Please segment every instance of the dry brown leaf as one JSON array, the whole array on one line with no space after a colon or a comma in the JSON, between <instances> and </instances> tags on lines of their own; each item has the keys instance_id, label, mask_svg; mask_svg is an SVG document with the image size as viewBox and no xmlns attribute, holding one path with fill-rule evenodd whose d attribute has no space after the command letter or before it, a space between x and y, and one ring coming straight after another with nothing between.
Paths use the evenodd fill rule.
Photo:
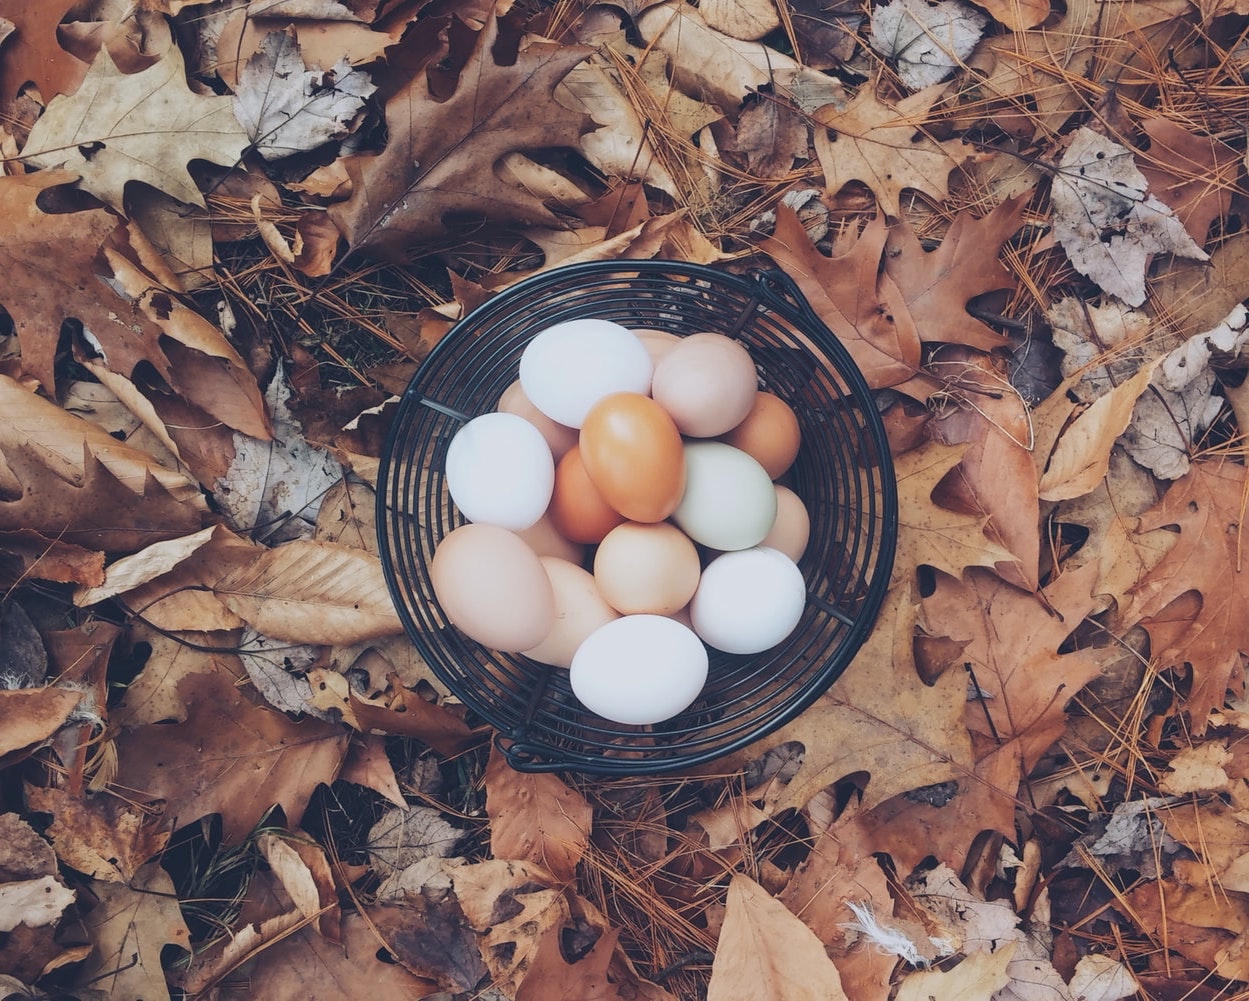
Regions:
<instances>
[{"instance_id":1,"label":"dry brown leaf","mask_svg":"<svg viewBox=\"0 0 1249 1001\"><path fill-rule=\"evenodd\" d=\"M1184 339L1212 329L1225 319L1234 307L1242 302L1244 288L1249 280L1249 233L1241 232L1231 236L1213 251L1208 265L1191 262L1175 262L1167 272L1150 281L1150 312Z\"/></svg>"},{"instance_id":2,"label":"dry brown leaf","mask_svg":"<svg viewBox=\"0 0 1249 1001\"><path fill-rule=\"evenodd\" d=\"M920 342L917 326L895 282L886 274L878 274L887 234L884 216L876 215L851 246L835 248L833 257L825 257L813 244L795 211L783 204L777 207L777 222L772 236L760 241L759 247L776 261L797 284L819 317L841 340L872 388L902 387L902 391L924 397L924 388L916 388L916 378L920 373Z\"/></svg>"},{"instance_id":3,"label":"dry brown leaf","mask_svg":"<svg viewBox=\"0 0 1249 1001\"><path fill-rule=\"evenodd\" d=\"M159 810L137 809L131 803L106 793L75 795L63 788L43 788L27 785L26 800L30 809L51 815L53 819L46 833L61 860L66 864L93 879L124 883L130 882L145 864L156 857L165 847L170 833L161 826Z\"/></svg>"},{"instance_id":4,"label":"dry brown leaf","mask_svg":"<svg viewBox=\"0 0 1249 1001\"><path fill-rule=\"evenodd\" d=\"M14 26L13 35L6 41L0 65L0 105L6 105L16 97L21 86L28 81L35 83L44 102L50 101L54 96L74 91L87 72L87 64L74 57L58 43L57 27L68 11L76 5L72 0L51 0L47 3L6 5L5 15Z\"/></svg>"},{"instance_id":5,"label":"dry brown leaf","mask_svg":"<svg viewBox=\"0 0 1249 1001\"><path fill-rule=\"evenodd\" d=\"M1244 687L1240 651L1249 649L1249 618L1243 614L1245 572L1240 527L1244 523L1247 482L1245 466L1221 460L1194 462L1190 472L1171 486L1159 503L1142 517L1138 532L1178 525L1180 538L1166 556L1136 585L1124 620L1143 625L1153 638L1152 659L1163 665L1191 665L1192 687L1182 707L1190 714L1193 733L1204 734L1209 713L1224 706L1229 688L1238 691ZM1179 623L1172 621L1179 600L1194 592L1198 596L1195 614L1183 615Z\"/></svg>"},{"instance_id":6,"label":"dry brown leaf","mask_svg":"<svg viewBox=\"0 0 1249 1001\"><path fill-rule=\"evenodd\" d=\"M174 44L152 66L135 74L121 74L107 48L100 50L79 87L70 95L53 98L33 128L22 150L23 160L44 169L66 168L80 175L79 185L119 211L124 210L123 191L129 181L142 181L186 203L204 207L204 199L186 166L193 158L233 167L240 162L249 139L233 115L231 98L198 94L189 89L182 51Z\"/></svg>"},{"instance_id":7,"label":"dry brown leaf","mask_svg":"<svg viewBox=\"0 0 1249 1001\"><path fill-rule=\"evenodd\" d=\"M300 834L284 837L266 832L256 839L256 846L303 918L309 921L320 935L332 942L340 942L342 914L334 881L323 849L305 835Z\"/></svg>"},{"instance_id":8,"label":"dry brown leaf","mask_svg":"<svg viewBox=\"0 0 1249 1001\"><path fill-rule=\"evenodd\" d=\"M560 882L572 882L576 869L588 846L593 814L591 807L581 795L553 774L518 773L511 768L497 747L492 746L490 759L484 777L487 798L486 808L491 824L491 852L495 858L533 862L543 866Z\"/></svg>"},{"instance_id":9,"label":"dry brown leaf","mask_svg":"<svg viewBox=\"0 0 1249 1001\"><path fill-rule=\"evenodd\" d=\"M0 755L9 763L7 756L31 749L49 738L64 725L83 698L83 692L62 688L36 688L0 689Z\"/></svg>"},{"instance_id":10,"label":"dry brown leaf","mask_svg":"<svg viewBox=\"0 0 1249 1001\"><path fill-rule=\"evenodd\" d=\"M497 21L491 18L479 36L453 95L442 101L435 100L424 72L387 102L388 141L381 154L353 156L346 164L353 183L353 195L346 201L332 206L328 211L353 248L400 256L429 238L444 235L451 215L467 215L497 224L515 222L556 226L560 220L538 199L524 191L498 184L493 165L507 152L557 146L576 146L588 123L582 114L565 110L551 95L554 87L572 67L587 57L589 50L535 41L524 47L511 65L499 65L492 52L499 35Z\"/></svg>"},{"instance_id":11,"label":"dry brown leaf","mask_svg":"<svg viewBox=\"0 0 1249 1001\"><path fill-rule=\"evenodd\" d=\"M33 579L90 587L100 585L105 577L104 554L42 535L30 529L17 529L8 531L0 531L0 586L11 586L22 580Z\"/></svg>"},{"instance_id":12,"label":"dry brown leaf","mask_svg":"<svg viewBox=\"0 0 1249 1001\"><path fill-rule=\"evenodd\" d=\"M83 915L83 923L94 948L81 973L82 982L95 984L114 998L142 998L148 1001L168 1001L170 996L162 964L162 951L168 946L190 951L189 931L182 917L174 885L168 874L156 863L150 863L137 872L128 883L99 882L93 885L94 906Z\"/></svg>"},{"instance_id":13,"label":"dry brown leaf","mask_svg":"<svg viewBox=\"0 0 1249 1001\"><path fill-rule=\"evenodd\" d=\"M751 41L760 39L782 25L774 0L703 0L698 8L700 14L710 27L734 38Z\"/></svg>"},{"instance_id":14,"label":"dry brown leaf","mask_svg":"<svg viewBox=\"0 0 1249 1001\"><path fill-rule=\"evenodd\" d=\"M826 953L820 940L782 904L750 878L737 873L729 884L726 915L720 934L707 993L707 1001L753 1001L761 996L778 1001L847 1001L837 969Z\"/></svg>"},{"instance_id":15,"label":"dry brown leaf","mask_svg":"<svg viewBox=\"0 0 1249 1001\"><path fill-rule=\"evenodd\" d=\"M1000 989L1007 985L1011 979L1006 969L1014 955L1017 943L1008 943L994 952L979 952L967 957L950 970L919 970L908 973L902 981L894 1001L990 1001Z\"/></svg>"},{"instance_id":16,"label":"dry brown leaf","mask_svg":"<svg viewBox=\"0 0 1249 1001\"><path fill-rule=\"evenodd\" d=\"M865 84L843 110L831 105L816 113L815 148L824 173L828 197L833 197L850 181L863 182L873 191L884 214L896 218L901 214L900 200L903 189L914 189L941 201L948 197L948 174L970 158L973 148L962 139L935 140L922 131L930 110L944 89L943 83L923 89L891 105L879 99L871 82Z\"/></svg>"},{"instance_id":17,"label":"dry brown leaf","mask_svg":"<svg viewBox=\"0 0 1249 1001\"><path fill-rule=\"evenodd\" d=\"M373 790L394 806L405 808L407 804L403 796L392 764L387 754L384 736L373 734L361 734L352 740L345 760L339 775L340 780L360 785Z\"/></svg>"},{"instance_id":18,"label":"dry brown leaf","mask_svg":"<svg viewBox=\"0 0 1249 1001\"><path fill-rule=\"evenodd\" d=\"M150 723L115 738L120 761L118 785L129 795L166 800L166 818L176 827L212 813L221 813L224 836L230 843L240 842L275 803L282 805L288 826L297 826L315 786L333 781L346 751L348 732L343 728L307 718L298 723L252 698L238 687L239 676L220 667L210 673L187 674L177 683L177 695L186 707L186 719L176 727Z\"/></svg>"},{"instance_id":19,"label":"dry brown leaf","mask_svg":"<svg viewBox=\"0 0 1249 1001\"><path fill-rule=\"evenodd\" d=\"M1205 245L1212 222L1226 217L1230 209L1235 181L1242 157L1215 136L1198 136L1167 117L1155 116L1145 119L1141 127L1150 140L1149 150L1137 154L1138 166L1148 182L1150 192L1172 209L1197 245Z\"/></svg>"},{"instance_id":20,"label":"dry brown leaf","mask_svg":"<svg viewBox=\"0 0 1249 1001\"><path fill-rule=\"evenodd\" d=\"M402 632L403 628L392 603L378 559L363 551L334 543L311 540L295 540L263 552L253 563L229 570L214 582L214 589L230 609L262 633L273 638L313 644L342 645Z\"/></svg>"}]
</instances>

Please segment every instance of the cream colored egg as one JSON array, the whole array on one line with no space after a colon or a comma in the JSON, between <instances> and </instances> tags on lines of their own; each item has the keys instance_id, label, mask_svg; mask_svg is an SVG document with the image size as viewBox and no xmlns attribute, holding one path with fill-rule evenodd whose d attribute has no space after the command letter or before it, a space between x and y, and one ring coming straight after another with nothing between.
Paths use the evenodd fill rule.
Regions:
<instances>
[{"instance_id":1,"label":"cream colored egg","mask_svg":"<svg viewBox=\"0 0 1249 1001\"><path fill-rule=\"evenodd\" d=\"M675 526L665 522L645 524L627 522L611 530L599 544L594 561L594 577L603 596L617 611L627 614L650 613L668 616L675 613L688 603L698 585L700 570L699 557L693 541Z\"/></svg>"},{"instance_id":2,"label":"cream colored egg","mask_svg":"<svg viewBox=\"0 0 1249 1001\"><path fill-rule=\"evenodd\" d=\"M554 597L554 619L551 629L540 644L524 652L527 657L559 667L570 668L575 651L589 635L601 626L620 616L603 598L590 572L568 561L552 557L544 557L540 560L550 581Z\"/></svg>"}]
</instances>

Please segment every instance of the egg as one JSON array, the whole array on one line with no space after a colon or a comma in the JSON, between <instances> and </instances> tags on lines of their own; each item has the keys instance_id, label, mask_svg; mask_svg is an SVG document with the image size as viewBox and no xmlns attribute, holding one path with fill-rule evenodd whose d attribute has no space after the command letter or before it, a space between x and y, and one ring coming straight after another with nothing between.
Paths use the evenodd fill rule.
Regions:
<instances>
[{"instance_id":1,"label":"egg","mask_svg":"<svg viewBox=\"0 0 1249 1001\"><path fill-rule=\"evenodd\" d=\"M573 657L569 678L573 693L590 711L615 722L639 725L658 723L679 714L698 698L707 677L709 661L707 649L692 631L674 619L656 615L628 615L605 624L586 638Z\"/></svg>"},{"instance_id":2,"label":"egg","mask_svg":"<svg viewBox=\"0 0 1249 1001\"><path fill-rule=\"evenodd\" d=\"M646 328L634 328L633 332L647 349L653 364L657 366L660 360L672 348L683 340L680 336L670 332Z\"/></svg>"},{"instance_id":3,"label":"egg","mask_svg":"<svg viewBox=\"0 0 1249 1001\"><path fill-rule=\"evenodd\" d=\"M593 575L581 567L562 559L545 557L540 560L548 576L554 596L554 619L551 629L539 645L523 652L530 658L562 668L569 668L576 651L587 637L601 626L619 617L619 613L609 605L600 592Z\"/></svg>"},{"instance_id":4,"label":"egg","mask_svg":"<svg viewBox=\"0 0 1249 1001\"><path fill-rule=\"evenodd\" d=\"M746 348L736 340L719 333L696 333L685 338L665 353L656 365L651 384L651 396L671 415L681 434L694 437L714 437L728 432L742 421L750 410L757 392L758 378L754 362Z\"/></svg>"},{"instance_id":5,"label":"egg","mask_svg":"<svg viewBox=\"0 0 1249 1001\"><path fill-rule=\"evenodd\" d=\"M555 422L536 407L525 394L519 378L511 383L501 396L496 411L516 414L533 424L545 438L556 462L578 441L578 430Z\"/></svg>"},{"instance_id":6,"label":"egg","mask_svg":"<svg viewBox=\"0 0 1249 1001\"><path fill-rule=\"evenodd\" d=\"M574 446L560 461L556 468L551 500L547 513L555 529L563 536L575 542L591 544L600 542L606 534L625 521L624 516L607 503L598 489L590 479L582 461L580 446Z\"/></svg>"},{"instance_id":7,"label":"egg","mask_svg":"<svg viewBox=\"0 0 1249 1001\"><path fill-rule=\"evenodd\" d=\"M594 577L604 598L617 611L628 614L649 613L673 616L689 602L698 584L701 567L698 553L692 541L674 525L664 522L649 524L627 522L609 531L599 545L594 558Z\"/></svg>"},{"instance_id":8,"label":"egg","mask_svg":"<svg viewBox=\"0 0 1249 1001\"><path fill-rule=\"evenodd\" d=\"M591 407L606 395L618 392L648 393L654 367L648 352L639 339L628 329L611 321L587 318L560 323L544 329L529 341L520 358L519 377L524 393L537 408L555 422L579 429Z\"/></svg>"},{"instance_id":9,"label":"egg","mask_svg":"<svg viewBox=\"0 0 1249 1001\"><path fill-rule=\"evenodd\" d=\"M672 515L674 522L696 542L717 550L745 549L761 543L773 526L777 509L776 491L771 479L761 465L749 455L724 443L715 441L689 441L685 446L686 487L679 504Z\"/></svg>"},{"instance_id":10,"label":"egg","mask_svg":"<svg viewBox=\"0 0 1249 1001\"><path fill-rule=\"evenodd\" d=\"M788 470L796 458L800 448L801 438L799 421L792 408L775 394L761 390L756 393L750 410L739 424L722 436L721 440L751 455L765 468L772 479L777 479Z\"/></svg>"},{"instance_id":11,"label":"egg","mask_svg":"<svg viewBox=\"0 0 1249 1001\"><path fill-rule=\"evenodd\" d=\"M792 559L777 550L764 546L722 554L711 561L704 570L690 607L692 623L696 634L711 647L732 654L756 654L775 646L791 634L802 618L806 600L806 586L801 572Z\"/></svg>"},{"instance_id":12,"label":"egg","mask_svg":"<svg viewBox=\"0 0 1249 1001\"><path fill-rule=\"evenodd\" d=\"M772 528L759 545L776 549L783 553L796 563L800 560L807 547L810 531L810 521L809 514L803 502L791 488L777 484L775 488L777 499L777 514Z\"/></svg>"},{"instance_id":13,"label":"egg","mask_svg":"<svg viewBox=\"0 0 1249 1001\"><path fill-rule=\"evenodd\" d=\"M494 525L513 531L530 527L543 515L550 501L554 480L554 462L549 446L536 427L517 415L508 413L487 413L468 421L453 436L446 453L445 470L448 491L455 504L469 521Z\"/></svg>"},{"instance_id":14,"label":"egg","mask_svg":"<svg viewBox=\"0 0 1249 1001\"><path fill-rule=\"evenodd\" d=\"M670 416L658 403L641 393L614 393L599 401L588 413L582 426L579 444L581 459L590 478L606 502L628 520L642 522L659 522L670 516L680 502L685 486L685 461L681 436Z\"/></svg>"},{"instance_id":15,"label":"egg","mask_svg":"<svg viewBox=\"0 0 1249 1001\"><path fill-rule=\"evenodd\" d=\"M518 652L533 648L549 634L555 617L554 594L546 571L535 552L514 533L495 525L468 523L449 532L436 547L429 571L436 599L449 622L471 639L500 652Z\"/></svg>"},{"instance_id":16,"label":"egg","mask_svg":"<svg viewBox=\"0 0 1249 1001\"><path fill-rule=\"evenodd\" d=\"M532 548L539 557L550 556L558 557L574 564L582 565L586 552L586 546L562 536L552 523L549 510L532 526L517 532L518 536Z\"/></svg>"}]
</instances>

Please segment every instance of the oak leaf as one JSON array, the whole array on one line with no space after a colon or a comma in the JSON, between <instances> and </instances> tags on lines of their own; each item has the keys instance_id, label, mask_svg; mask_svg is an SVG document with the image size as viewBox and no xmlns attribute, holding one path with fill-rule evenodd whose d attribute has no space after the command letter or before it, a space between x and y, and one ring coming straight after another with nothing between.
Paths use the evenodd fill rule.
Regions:
<instances>
[{"instance_id":1,"label":"oak leaf","mask_svg":"<svg viewBox=\"0 0 1249 1001\"><path fill-rule=\"evenodd\" d=\"M190 934L182 916L173 881L158 863L153 862L139 870L128 883L96 882L91 889L96 903L81 919L95 948L82 970L82 983L91 983L108 992L109 997L143 998L149 1001L168 1001L170 995L162 964L162 952L168 945L190 951Z\"/></svg>"},{"instance_id":2,"label":"oak leaf","mask_svg":"<svg viewBox=\"0 0 1249 1001\"><path fill-rule=\"evenodd\" d=\"M815 247L795 211L783 203L776 209L776 226L772 236L760 241L759 247L777 262L797 284L816 313L844 344L872 388L902 387L921 398L925 390L915 387L915 377L920 373L921 349L917 327L900 289L888 274L878 274L887 233L884 217L877 215L852 244L840 240L831 257L826 257Z\"/></svg>"},{"instance_id":3,"label":"oak leaf","mask_svg":"<svg viewBox=\"0 0 1249 1001\"><path fill-rule=\"evenodd\" d=\"M588 847L593 811L584 798L553 774L530 774L514 772L497 748L493 747L485 774L486 808L491 824L490 845L495 858L531 861L546 867L557 880L569 883L575 876L577 866Z\"/></svg>"},{"instance_id":4,"label":"oak leaf","mask_svg":"<svg viewBox=\"0 0 1249 1001\"><path fill-rule=\"evenodd\" d=\"M552 928L540 939L522 983L515 994L516 1001L547 1001L551 999L577 999L581 1001L675 1001L672 995L657 985L638 977L628 964L624 976L620 973L622 951L619 945L620 929L603 930L586 955L573 962L568 962L563 956L560 929Z\"/></svg>"},{"instance_id":5,"label":"oak leaf","mask_svg":"<svg viewBox=\"0 0 1249 1001\"><path fill-rule=\"evenodd\" d=\"M1195 135L1170 119L1160 116L1144 119L1141 126L1151 142L1149 150L1139 154L1139 169L1148 182L1149 190L1161 201L1170 207L1195 243L1205 244L1211 223L1227 216L1241 159L1232 149L1216 137Z\"/></svg>"},{"instance_id":6,"label":"oak leaf","mask_svg":"<svg viewBox=\"0 0 1249 1001\"><path fill-rule=\"evenodd\" d=\"M1205 732L1210 712L1223 708L1228 690L1242 690L1241 657L1249 648L1249 618L1243 613L1247 571L1244 565L1241 527L1244 521L1245 497L1249 482L1245 467L1229 462L1211 460L1194 462L1189 473L1174 483L1153 509L1143 514L1137 531L1145 532L1166 526L1178 526L1178 540L1165 557L1135 586L1124 621L1141 624L1152 636L1151 658L1162 665L1191 667L1191 688L1184 703L1195 735ZM1196 595L1196 611L1175 621L1180 599Z\"/></svg>"},{"instance_id":7,"label":"oak leaf","mask_svg":"<svg viewBox=\"0 0 1249 1001\"><path fill-rule=\"evenodd\" d=\"M72 0L50 0L36 4L12 3L5 5L4 16L14 24L14 31L4 44L3 56L0 60L0 107L15 99L23 83L32 82L38 87L42 100L46 103L59 94L73 92L87 71L87 65L66 51L57 40L57 28L69 10L78 5Z\"/></svg>"},{"instance_id":8,"label":"oak leaf","mask_svg":"<svg viewBox=\"0 0 1249 1001\"><path fill-rule=\"evenodd\" d=\"M847 1001L838 971L826 953L823 944L810 929L757 883L745 875L735 874L729 885L725 915L718 942L707 992L707 1001L751 1001L762 996L777 1001Z\"/></svg>"},{"instance_id":9,"label":"oak leaf","mask_svg":"<svg viewBox=\"0 0 1249 1001\"><path fill-rule=\"evenodd\" d=\"M184 59L175 44L153 66L134 74L120 73L106 47L101 49L79 88L72 95L53 98L33 128L22 150L23 161L42 168L67 168L80 175L80 186L121 212L126 183L140 180L186 203L204 207L206 203L186 166L193 158L233 167L238 163L248 145L248 137L235 118L231 98L197 94L188 87Z\"/></svg>"},{"instance_id":10,"label":"oak leaf","mask_svg":"<svg viewBox=\"0 0 1249 1001\"><path fill-rule=\"evenodd\" d=\"M1091 565L1064 573L1037 595L1009 586L997 576L980 569L968 570L961 581L940 575L934 592L922 602L930 633L966 643L961 657L973 667L976 685L985 696L967 700L964 719L970 731L998 744L1020 738L1023 769L1026 774L1062 733L1066 722L1066 704L1101 672L1104 655L1095 649L1063 652L1067 640L1096 605L1092 592L1097 567Z\"/></svg>"},{"instance_id":11,"label":"oak leaf","mask_svg":"<svg viewBox=\"0 0 1249 1001\"><path fill-rule=\"evenodd\" d=\"M1133 306L1141 306L1146 298L1145 273L1151 254L1170 253L1206 262L1208 255L1193 241L1169 207L1147 192L1148 183L1137 167L1131 150L1084 126L1072 138L1054 176L1051 191L1055 235L1075 269L1098 284L1103 290Z\"/></svg>"},{"instance_id":12,"label":"oak leaf","mask_svg":"<svg viewBox=\"0 0 1249 1001\"><path fill-rule=\"evenodd\" d=\"M905 214L890 228L884 255L885 269L901 291L915 321L920 340L927 342L959 343L987 351L1005 346L1007 339L967 312L968 302L984 293L1014 287L1015 279L997 257L1004 243L1020 227L1027 194L1004 200L988 214L976 220L967 212L958 213L936 250L925 251Z\"/></svg>"},{"instance_id":13,"label":"oak leaf","mask_svg":"<svg viewBox=\"0 0 1249 1001\"><path fill-rule=\"evenodd\" d=\"M178 696L185 706L186 718L179 726L146 725L116 737L121 779L128 794L166 800L166 817L178 826L213 813L221 813L225 840L239 843L274 804L282 805L288 825L297 826L315 786L333 781L346 751L348 730L308 718L296 723L238 688L239 675L222 665L213 670L184 676L177 684Z\"/></svg>"},{"instance_id":14,"label":"oak leaf","mask_svg":"<svg viewBox=\"0 0 1249 1001\"><path fill-rule=\"evenodd\" d=\"M126 801L106 794L75 795L65 788L42 788L28 785L25 790L28 809L53 816L46 833L63 863L92 878L123 883L131 881L145 863L159 855L168 840L169 834L150 810L139 811Z\"/></svg>"},{"instance_id":15,"label":"oak leaf","mask_svg":"<svg viewBox=\"0 0 1249 1001\"><path fill-rule=\"evenodd\" d=\"M351 198L330 208L330 214L354 250L367 249L394 257L430 238L445 234L454 217L484 218L493 224L515 222L556 226L560 221L538 198L522 190L500 184L494 173L496 163L508 153L553 147L576 147L589 122L585 115L562 108L551 92L568 71L588 55L589 49L535 41L522 48L509 66L498 63L493 50L499 34L497 20L491 17L480 34L451 96L439 102L422 72L386 103L386 121L390 136L381 154L351 156L346 165L354 186Z\"/></svg>"},{"instance_id":16,"label":"oak leaf","mask_svg":"<svg viewBox=\"0 0 1249 1001\"><path fill-rule=\"evenodd\" d=\"M972 147L961 139L936 140L923 132L923 123L943 89L942 85L925 88L893 104L883 103L870 83L863 86L843 110L831 105L816 112L815 149L824 173L828 196L835 196L848 182L860 181L873 191L884 214L896 218L900 215L900 195L904 189L914 189L941 201L948 197L948 173L971 157Z\"/></svg>"}]
</instances>

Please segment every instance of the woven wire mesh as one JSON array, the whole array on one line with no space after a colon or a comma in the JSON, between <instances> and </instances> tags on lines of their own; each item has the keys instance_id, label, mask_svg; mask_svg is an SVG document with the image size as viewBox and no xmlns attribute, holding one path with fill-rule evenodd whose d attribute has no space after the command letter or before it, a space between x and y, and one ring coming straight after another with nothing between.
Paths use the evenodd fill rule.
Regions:
<instances>
[{"instance_id":1,"label":"woven wire mesh","mask_svg":"<svg viewBox=\"0 0 1249 1001\"><path fill-rule=\"evenodd\" d=\"M675 261L593 262L554 270L516 284L474 311L451 330L424 361L401 399L382 457L378 485L379 542L385 575L406 632L434 672L458 698L498 731L498 742L514 766L525 771L567 769L599 774L647 774L686 769L728 753L777 729L810 705L840 676L866 639L888 587L897 530L896 488L884 430L866 383L845 350L783 274L771 272L740 276ZM533 336L552 324L576 318L598 318L684 336L709 330L737 337L753 355L763 388L783 398L797 414L803 439L798 457L782 481L800 496L811 514L811 540L799 564L808 588L808 603L799 625L784 642L759 655L731 655L712 650L708 680L698 700L675 718L649 726L618 724L590 713L572 695L567 672L515 655L485 649L453 628L438 605L429 576L434 549L464 519L449 498L443 470L448 443L466 419L494 410L503 391L516 379L520 355Z\"/></svg>"}]
</instances>

